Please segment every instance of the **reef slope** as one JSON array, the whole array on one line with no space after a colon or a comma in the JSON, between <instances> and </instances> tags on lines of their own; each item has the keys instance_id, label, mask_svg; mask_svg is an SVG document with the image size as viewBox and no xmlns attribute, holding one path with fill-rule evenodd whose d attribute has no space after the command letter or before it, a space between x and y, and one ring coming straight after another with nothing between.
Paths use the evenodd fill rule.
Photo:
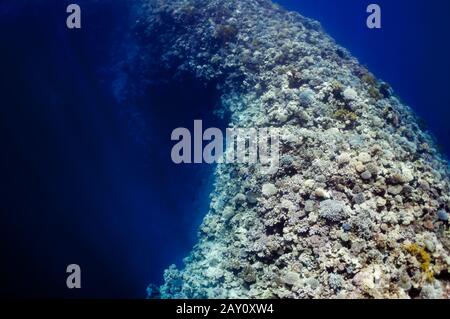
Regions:
<instances>
[{"instance_id":1,"label":"reef slope","mask_svg":"<svg viewBox=\"0 0 450 319\"><path fill-rule=\"evenodd\" d=\"M230 114L232 127L278 127L282 137L280 169L263 175L257 165L218 165L209 209L200 229L198 242L180 270L172 266L164 272L165 284L158 290L162 298L406 298L445 298L449 296L450 239L448 227L449 189L449 173L447 161L441 157L431 137L422 129L420 120L393 93L389 85L378 80L353 57L324 32L319 23L283 9L267 0L174 0L170 1L145 1L135 28L141 42L136 66L144 80L154 83L161 81L180 81L187 75L207 84L216 85L221 97L221 110Z\"/></svg>"}]
</instances>

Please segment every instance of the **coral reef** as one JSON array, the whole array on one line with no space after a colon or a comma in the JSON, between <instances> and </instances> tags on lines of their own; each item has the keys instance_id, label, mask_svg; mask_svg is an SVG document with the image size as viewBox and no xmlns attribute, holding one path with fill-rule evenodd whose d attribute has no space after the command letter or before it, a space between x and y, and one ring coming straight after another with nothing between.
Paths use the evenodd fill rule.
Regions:
<instances>
[{"instance_id":1,"label":"coral reef","mask_svg":"<svg viewBox=\"0 0 450 319\"><path fill-rule=\"evenodd\" d=\"M159 293L162 298L449 298L450 238L447 213L450 207L448 162L439 154L432 138L421 128L420 122L409 107L401 103L387 84L377 80L353 57L324 32L319 23L283 9L267 0L147 0L142 7L136 27L141 46L135 65L145 81L175 81L189 75L206 84L214 84L219 92L222 110L229 113L232 127L279 127L282 139L280 168L267 174L261 174L258 164L246 165L218 164L210 207L200 228L198 242L184 262L184 269L167 268Z\"/></svg>"}]
</instances>

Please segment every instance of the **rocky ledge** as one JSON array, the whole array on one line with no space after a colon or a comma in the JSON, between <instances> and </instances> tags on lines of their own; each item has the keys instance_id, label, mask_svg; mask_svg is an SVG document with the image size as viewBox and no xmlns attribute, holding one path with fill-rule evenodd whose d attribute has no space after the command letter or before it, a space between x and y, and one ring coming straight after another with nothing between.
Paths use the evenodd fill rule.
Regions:
<instances>
[{"instance_id":1,"label":"rocky ledge","mask_svg":"<svg viewBox=\"0 0 450 319\"><path fill-rule=\"evenodd\" d=\"M342 47L326 34L319 23L283 9L267 0L144 0L135 29L141 41L136 67L144 79L152 82L180 80L187 75L202 83L215 86L220 94L221 110L230 114L231 127L278 127L281 134L281 166L269 174L261 174L258 165L218 165L209 210L200 228L198 243L186 259L183 270L171 265L164 274L165 284L158 289L148 289L153 297L156 291L162 298L448 298L450 293L449 172L447 160L440 155L434 142L410 108L402 103L388 84L378 80Z\"/></svg>"}]
</instances>

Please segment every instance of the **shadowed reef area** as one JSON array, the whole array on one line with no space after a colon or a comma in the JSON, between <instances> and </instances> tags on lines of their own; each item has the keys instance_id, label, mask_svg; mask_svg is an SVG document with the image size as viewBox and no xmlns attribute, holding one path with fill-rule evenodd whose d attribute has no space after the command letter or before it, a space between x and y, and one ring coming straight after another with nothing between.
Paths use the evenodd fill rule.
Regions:
<instances>
[{"instance_id":1,"label":"shadowed reef area","mask_svg":"<svg viewBox=\"0 0 450 319\"><path fill-rule=\"evenodd\" d=\"M133 72L143 79L140 83L177 82L193 77L200 83L216 88L221 111L229 115L231 125L238 127L278 127L281 135L281 166L269 174L262 174L258 165L218 164L209 210L200 228L198 242L186 259L183 270L169 266L164 275L165 283L159 288L149 289L150 297L175 298L388 298L448 298L450 291L450 236L448 228L448 212L450 207L448 162L439 153L432 139L421 127L420 122L410 108L402 103L388 84L378 80L349 53L324 32L319 23L283 9L267 0L187 0L160 1L146 1L140 9L136 29L139 39L139 51L135 59Z\"/></svg>"}]
</instances>

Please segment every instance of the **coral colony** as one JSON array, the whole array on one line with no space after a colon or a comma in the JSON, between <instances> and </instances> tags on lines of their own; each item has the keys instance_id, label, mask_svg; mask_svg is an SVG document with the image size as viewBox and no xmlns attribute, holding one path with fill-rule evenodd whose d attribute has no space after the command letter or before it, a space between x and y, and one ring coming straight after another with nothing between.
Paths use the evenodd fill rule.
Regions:
<instances>
[{"instance_id":1,"label":"coral colony","mask_svg":"<svg viewBox=\"0 0 450 319\"><path fill-rule=\"evenodd\" d=\"M251 128L247 129L239 128L227 128L225 134L226 140L224 144L224 135L220 129L216 128L208 128L203 133L203 125L201 120L194 120L194 132L193 137L188 128L177 128L172 133L171 139L178 142L173 146L171 154L172 161L177 164L226 163L251 164L257 164L258 162L262 165L261 169L272 171L278 169L279 161L279 130L274 128ZM204 142L209 142L204 147Z\"/></svg>"},{"instance_id":2,"label":"coral colony","mask_svg":"<svg viewBox=\"0 0 450 319\"><path fill-rule=\"evenodd\" d=\"M419 297L424 298L449 297L450 237L448 228L449 194L449 172L447 163L439 154L431 137L422 130L414 113L395 96L389 85L378 80L352 56L324 32L319 23L283 9L268 0L156 0L145 2L137 26L141 43L138 66L151 81L166 81L188 75L202 83L215 85L220 94L221 107L231 115L229 126L244 128L275 127L280 130L280 162L278 168L265 175L260 170L261 164L217 164L209 209L200 228L198 243L185 259L181 270L171 265L165 272L162 287L149 287L149 296L167 298L398 298Z\"/></svg>"}]
</instances>

